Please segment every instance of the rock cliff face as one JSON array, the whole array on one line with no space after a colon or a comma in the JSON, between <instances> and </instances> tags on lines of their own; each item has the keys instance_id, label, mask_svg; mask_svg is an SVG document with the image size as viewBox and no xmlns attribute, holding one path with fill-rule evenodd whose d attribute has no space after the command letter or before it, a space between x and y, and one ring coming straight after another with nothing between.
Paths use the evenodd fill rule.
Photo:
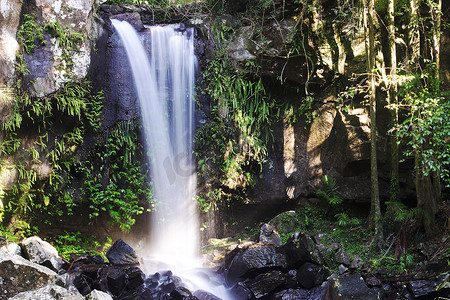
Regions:
<instances>
[{"instance_id":1,"label":"rock cliff face","mask_svg":"<svg viewBox=\"0 0 450 300\"><path fill-rule=\"evenodd\" d=\"M58 43L57 39L48 35L44 38L47 42L36 51L26 56L25 59L31 72L27 78L28 82L33 82L32 87L38 97L54 92L66 82L80 79L85 77L90 63L91 40L94 36L95 26L93 15L97 5L94 0L50 1L14 1L2 1L1 14L2 24L0 33L2 37L0 48L2 54L1 67L1 83L9 85L13 85L15 70L14 65L19 45L16 35L21 17L25 14L35 16L40 23L58 22L64 27L80 33L86 38L81 46L75 51L69 53L73 58L74 64L70 71L65 70L61 56L63 46Z\"/></svg>"},{"instance_id":2,"label":"rock cliff face","mask_svg":"<svg viewBox=\"0 0 450 300\"><path fill-rule=\"evenodd\" d=\"M0 19L1 23L0 30L0 85L12 85L14 76L14 65L16 57L16 53L19 49L19 45L16 39L16 34L19 22L22 4L22 0L12 0L10 1L2 1L0 5Z\"/></svg>"},{"instance_id":3,"label":"rock cliff face","mask_svg":"<svg viewBox=\"0 0 450 300\"><path fill-rule=\"evenodd\" d=\"M312 95L313 115L308 121L306 117L295 122L281 120L272 124L273 139L268 146L268 154L261 173L247 195L250 201L261 204L283 204L291 200L312 196L321 183L322 175L329 175L336 179L343 198L353 200L365 200L370 196L369 129L369 119L367 109L358 103L351 109L345 111L339 110L338 84L345 84L354 73L362 73L365 69L364 35L361 28L348 28L349 24L341 21L333 24L332 13L334 7L330 1L320 1L321 7L313 12L307 28L299 28L299 20L293 9L281 16L279 2L275 1L275 17L260 24L246 23L232 34L226 50L236 69L249 62L257 66L254 76L261 78L274 95L287 103ZM24 23L24 15L33 16L39 25L52 24L69 32L81 34L84 38L75 48L63 47L57 33L45 32L43 41L31 52L23 56L30 72L24 76L24 84L31 94L41 98L57 91L67 83L87 78L93 82L95 90L104 90L103 129L107 129L120 121L127 121L139 118L139 112L127 60L109 20L112 16L129 21L140 31L144 41L149 34L144 27L158 21L150 11L131 7L103 6L98 10L101 1L89 0L59 0L55 1L39 0L11 0L1 2L0 13L0 84L12 86L15 82L15 64L19 47L16 36L19 25ZM175 16L172 21L183 21L197 28L198 41L197 46L201 71L214 55L213 44L217 42L210 33L209 16ZM388 192L388 144L386 135L388 119L386 110L380 109L378 113L380 122L377 136L382 191ZM17 179L17 172L11 168L2 170L1 184L5 187L11 187ZM294 35L305 35L306 42L295 53L290 50ZM202 107L199 116L210 116L208 97L198 97ZM408 168L402 176L403 197L410 192ZM236 20L225 14L222 24L232 27ZM448 81L448 60L442 59L444 79ZM43 162L40 181L50 174ZM10 112L6 104L0 103L2 107L2 118ZM235 1L237 9L245 6L246 1ZM448 31L443 38L445 51L449 36ZM342 32L354 31L351 38ZM71 64L67 64L66 56L71 58ZM383 99L379 99L381 108L384 104Z\"/></svg>"},{"instance_id":4,"label":"rock cliff face","mask_svg":"<svg viewBox=\"0 0 450 300\"><path fill-rule=\"evenodd\" d=\"M83 38L82 42L75 47L71 48L64 44L62 40L57 37L46 34L45 39L45 45L40 47L39 51L33 51L33 53L25 55L25 60L31 73L25 77L26 82L35 95L40 96L45 96L56 91L69 81L78 81L84 79L88 73L90 64L92 40L96 38L96 26L94 16L96 5L94 0L48 1L43 0L31 1L26 1L23 2L22 14L37 16L38 21L44 24L59 24L66 34L70 31L81 34ZM64 56L69 56L71 59L71 65L69 65ZM55 35L61 35L57 31Z\"/></svg>"},{"instance_id":5,"label":"rock cliff face","mask_svg":"<svg viewBox=\"0 0 450 300\"><path fill-rule=\"evenodd\" d=\"M109 128L119 121L127 121L139 119L139 112L137 98L133 81L132 75L127 56L118 35L114 30L108 17L103 17L104 25L97 40L96 48L99 50L93 56L90 73L90 77L96 87L104 90L107 101L104 102L104 111L103 128ZM118 19L126 20L135 26L136 30L141 30L144 28L138 13L122 13L114 16ZM145 44L148 46L150 33L143 31L140 35Z\"/></svg>"},{"instance_id":6,"label":"rock cliff face","mask_svg":"<svg viewBox=\"0 0 450 300\"><path fill-rule=\"evenodd\" d=\"M18 100L14 98L13 89L19 87L32 97L44 97L56 92L69 82L80 82L86 79L91 62L91 55L93 43L97 38L97 31L99 27L94 15L100 1L89 0L51 1L1 1L0 18L1 22L0 31L0 88L6 87L10 92L8 100L0 102L0 114L2 121L2 126L11 118L15 104ZM0 177L0 183L3 188L9 189L17 182L18 173L15 167L15 157L3 155L2 160L3 166ZM42 153L40 162L30 163L38 174L39 179L46 179L50 176L51 172L48 160L43 158L47 153ZM36 142L37 137L36 128L26 128L21 134L23 149ZM23 50L19 53L19 42L28 43L32 46L29 51ZM65 128L60 128L56 131L64 132ZM0 141L5 137L2 133ZM42 33L42 37L36 36Z\"/></svg>"}]
</instances>

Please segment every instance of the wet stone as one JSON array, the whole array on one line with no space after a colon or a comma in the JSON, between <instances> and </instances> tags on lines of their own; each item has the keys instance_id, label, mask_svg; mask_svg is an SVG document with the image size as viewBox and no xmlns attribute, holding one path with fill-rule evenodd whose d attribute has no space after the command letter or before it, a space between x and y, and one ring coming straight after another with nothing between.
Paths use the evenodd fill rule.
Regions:
<instances>
[{"instance_id":1,"label":"wet stone","mask_svg":"<svg viewBox=\"0 0 450 300\"><path fill-rule=\"evenodd\" d=\"M309 236L301 232L297 232L290 236L286 244L281 247L284 251L286 255L287 262L289 266L297 267L306 262L312 262L321 265L323 264L323 260L322 255L313 239Z\"/></svg>"},{"instance_id":2,"label":"wet stone","mask_svg":"<svg viewBox=\"0 0 450 300\"><path fill-rule=\"evenodd\" d=\"M271 292L284 283L285 279L285 275L280 271L272 271L267 273L258 275L255 279L250 282L247 286L253 293L256 299L258 299L269 294Z\"/></svg>"},{"instance_id":3,"label":"wet stone","mask_svg":"<svg viewBox=\"0 0 450 300\"><path fill-rule=\"evenodd\" d=\"M365 281L368 286L371 287L380 287L382 284L382 282L376 277L372 275L369 275L365 277Z\"/></svg>"},{"instance_id":4,"label":"wet stone","mask_svg":"<svg viewBox=\"0 0 450 300\"><path fill-rule=\"evenodd\" d=\"M280 246L282 245L282 241L280 236L276 230L272 225L266 223L262 226L260 231L259 242L262 243L268 244L272 244L276 246Z\"/></svg>"},{"instance_id":5,"label":"wet stone","mask_svg":"<svg viewBox=\"0 0 450 300\"><path fill-rule=\"evenodd\" d=\"M175 300L181 300L194 299L191 292L187 289L183 287L177 287L179 288L175 288L170 294L171 297Z\"/></svg>"},{"instance_id":6,"label":"wet stone","mask_svg":"<svg viewBox=\"0 0 450 300\"><path fill-rule=\"evenodd\" d=\"M239 282L235 284L235 285L230 291L230 293L232 297L232 299L237 300L247 300L251 299L253 295L251 291L247 288L243 282Z\"/></svg>"},{"instance_id":7,"label":"wet stone","mask_svg":"<svg viewBox=\"0 0 450 300\"><path fill-rule=\"evenodd\" d=\"M430 295L436 291L437 287L443 283L446 279L450 277L450 273L448 271L447 273L443 273L437 276L432 277L428 279L412 281L410 284L410 289L416 298L417 297Z\"/></svg>"},{"instance_id":8,"label":"wet stone","mask_svg":"<svg viewBox=\"0 0 450 300\"><path fill-rule=\"evenodd\" d=\"M108 251L106 254L108 261L113 264L122 265L132 265L139 264L139 258L132 247L127 244L122 240L118 239Z\"/></svg>"},{"instance_id":9,"label":"wet stone","mask_svg":"<svg viewBox=\"0 0 450 300\"><path fill-rule=\"evenodd\" d=\"M126 270L127 282L127 289L130 290L134 289L138 287L144 283L145 274L138 268L131 268Z\"/></svg>"},{"instance_id":10,"label":"wet stone","mask_svg":"<svg viewBox=\"0 0 450 300\"><path fill-rule=\"evenodd\" d=\"M222 299L206 291L202 290L198 290L194 292L193 296L196 297L197 297L198 300L222 300Z\"/></svg>"},{"instance_id":11,"label":"wet stone","mask_svg":"<svg viewBox=\"0 0 450 300\"><path fill-rule=\"evenodd\" d=\"M291 270L287 273L286 274L286 279L285 284L288 289L294 289L298 287L297 276L297 271L295 270Z\"/></svg>"},{"instance_id":12,"label":"wet stone","mask_svg":"<svg viewBox=\"0 0 450 300\"><path fill-rule=\"evenodd\" d=\"M330 280L330 286L329 290L331 299L359 299L372 300L379 299L379 292L369 289L359 273L348 275L342 275L337 277Z\"/></svg>"},{"instance_id":13,"label":"wet stone","mask_svg":"<svg viewBox=\"0 0 450 300\"><path fill-rule=\"evenodd\" d=\"M301 287L309 289L315 286L322 284L322 282L326 281L328 276L330 275L329 271L315 264L307 262L301 266L297 272L297 280Z\"/></svg>"},{"instance_id":14,"label":"wet stone","mask_svg":"<svg viewBox=\"0 0 450 300\"><path fill-rule=\"evenodd\" d=\"M287 267L286 257L281 250L273 245L267 244L252 244L241 248L238 248L229 253L233 256L227 256L225 267L226 271L225 273L227 282L231 285L235 283L246 274L250 272L256 272L259 270L264 270L268 268L283 268Z\"/></svg>"}]
</instances>

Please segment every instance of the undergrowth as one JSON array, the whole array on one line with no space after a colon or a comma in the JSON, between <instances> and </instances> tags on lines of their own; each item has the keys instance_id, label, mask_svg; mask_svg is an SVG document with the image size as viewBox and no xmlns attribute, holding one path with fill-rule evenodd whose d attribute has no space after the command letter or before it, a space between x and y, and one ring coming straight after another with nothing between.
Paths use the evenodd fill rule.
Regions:
<instances>
[{"instance_id":1,"label":"undergrowth","mask_svg":"<svg viewBox=\"0 0 450 300\"><path fill-rule=\"evenodd\" d=\"M79 231L71 232L65 231L65 232L55 237L53 242L55 247L60 255L67 260L72 261L71 254L75 254L79 256L86 255L99 255L104 257L105 251L111 244L111 239L103 246L96 240L96 236L90 236L86 237L82 235Z\"/></svg>"}]
</instances>

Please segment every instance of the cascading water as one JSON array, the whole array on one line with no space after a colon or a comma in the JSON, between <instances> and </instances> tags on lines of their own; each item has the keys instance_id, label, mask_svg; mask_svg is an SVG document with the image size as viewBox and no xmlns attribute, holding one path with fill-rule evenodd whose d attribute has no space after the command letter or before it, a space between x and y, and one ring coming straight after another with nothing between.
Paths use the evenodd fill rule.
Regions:
<instances>
[{"instance_id":1,"label":"cascading water","mask_svg":"<svg viewBox=\"0 0 450 300\"><path fill-rule=\"evenodd\" d=\"M194 36L192 28L185 28L181 25L151 26L151 39L150 60L134 28L127 21L111 20L124 45L131 67L140 104L143 126L149 152L154 197L158 201L152 224L151 242L148 248L148 253L157 264L149 269L166 268L182 272L200 266L198 258L199 248L199 227L194 198L196 183L195 169L192 154L192 148L194 116L194 80L197 61L194 51ZM228 298L223 289L211 289L205 286L200 287L219 295L224 299ZM203 285L190 273L188 280L195 285Z\"/></svg>"},{"instance_id":2,"label":"cascading water","mask_svg":"<svg viewBox=\"0 0 450 300\"><path fill-rule=\"evenodd\" d=\"M194 50L192 29L182 30L174 25L168 26L156 26L151 28L151 41L150 60L135 30L129 23L116 20L111 20L120 36L128 56L140 104L144 132L149 150L153 189L155 198L158 202L152 224L151 243L150 250L159 259L170 265L182 262L191 262L198 250L198 227L193 198L195 194L195 176L192 155L194 76L196 61Z\"/></svg>"}]
</instances>

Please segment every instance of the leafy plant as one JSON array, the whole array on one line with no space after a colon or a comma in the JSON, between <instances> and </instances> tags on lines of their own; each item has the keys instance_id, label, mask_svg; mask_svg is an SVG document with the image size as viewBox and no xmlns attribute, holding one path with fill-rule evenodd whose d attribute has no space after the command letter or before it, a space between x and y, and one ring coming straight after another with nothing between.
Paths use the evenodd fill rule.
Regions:
<instances>
[{"instance_id":1,"label":"leafy plant","mask_svg":"<svg viewBox=\"0 0 450 300\"><path fill-rule=\"evenodd\" d=\"M22 17L22 22L17 32L17 40L22 46L24 50L27 54L31 54L35 48L44 45L46 42L44 34L45 31L43 26L38 23L34 15L24 14Z\"/></svg>"},{"instance_id":2,"label":"leafy plant","mask_svg":"<svg viewBox=\"0 0 450 300\"><path fill-rule=\"evenodd\" d=\"M450 172L448 166L450 166L450 145L447 141L447 138L450 134L450 110L449 93L440 88L440 82L435 78L433 68L431 67L418 74L406 80L401 86L399 93L403 99L403 104L399 107L407 111L407 117L397 128L398 135L400 139L409 145L408 149L403 153L407 156L412 156L417 158L419 166L424 176L437 172L445 183L450 187Z\"/></svg>"},{"instance_id":3,"label":"leafy plant","mask_svg":"<svg viewBox=\"0 0 450 300\"><path fill-rule=\"evenodd\" d=\"M339 226L343 226L343 227L351 225L357 225L361 224L361 220L357 218L351 218L348 214L344 213L339 213L334 216L337 218L337 223Z\"/></svg>"},{"instance_id":4,"label":"leafy plant","mask_svg":"<svg viewBox=\"0 0 450 300\"><path fill-rule=\"evenodd\" d=\"M45 31L56 38L58 45L62 52L61 56L63 61L63 68L69 68L73 66L72 52L79 52L78 45L84 41L84 37L81 33L75 32L70 28L64 26L58 21L53 21L48 23L44 27Z\"/></svg>"},{"instance_id":5,"label":"leafy plant","mask_svg":"<svg viewBox=\"0 0 450 300\"><path fill-rule=\"evenodd\" d=\"M418 207L414 208L409 208L404 204L400 202L396 201L385 201L386 205L388 206L387 210L390 211L394 212L394 220L400 222L401 222L405 221L414 217L421 213L421 208Z\"/></svg>"},{"instance_id":6,"label":"leafy plant","mask_svg":"<svg viewBox=\"0 0 450 300\"><path fill-rule=\"evenodd\" d=\"M97 249L101 248L101 244L97 241L95 236L83 237L79 231L71 232L65 231L64 233L57 236L54 240L54 245L57 250L59 255L70 261L71 259L70 254L74 253L80 255L86 254L93 255L100 255L103 253Z\"/></svg>"},{"instance_id":7,"label":"leafy plant","mask_svg":"<svg viewBox=\"0 0 450 300\"><path fill-rule=\"evenodd\" d=\"M338 187L335 180L330 176L326 175L322 176L322 181L324 185L324 190L321 189L316 191L317 196L318 196L328 201L328 203L332 204L333 205L341 204L343 201L338 191Z\"/></svg>"},{"instance_id":8,"label":"leafy plant","mask_svg":"<svg viewBox=\"0 0 450 300\"><path fill-rule=\"evenodd\" d=\"M2 225L0 225L0 234L1 236L5 236L7 241L14 242L16 243L29 236L36 235L39 231L37 227L31 227L30 224L24 221L20 220L16 220L16 221L10 224L9 226L5 227Z\"/></svg>"},{"instance_id":9,"label":"leafy plant","mask_svg":"<svg viewBox=\"0 0 450 300\"><path fill-rule=\"evenodd\" d=\"M123 231L127 232L135 222L135 217L144 212L144 208L139 201L148 202L152 205L152 195L147 170L143 169L141 163L134 158L135 154L143 151L140 145L137 141L136 126L127 122L123 122L112 129L109 133L106 147L102 149L97 149L97 154L103 163L96 171L97 175L93 175L92 173L84 172L87 177L84 183L83 192L90 204L91 211L88 216L92 219L96 219L102 212L109 214L113 223L118 224ZM94 169L93 164L89 169Z\"/></svg>"}]
</instances>

